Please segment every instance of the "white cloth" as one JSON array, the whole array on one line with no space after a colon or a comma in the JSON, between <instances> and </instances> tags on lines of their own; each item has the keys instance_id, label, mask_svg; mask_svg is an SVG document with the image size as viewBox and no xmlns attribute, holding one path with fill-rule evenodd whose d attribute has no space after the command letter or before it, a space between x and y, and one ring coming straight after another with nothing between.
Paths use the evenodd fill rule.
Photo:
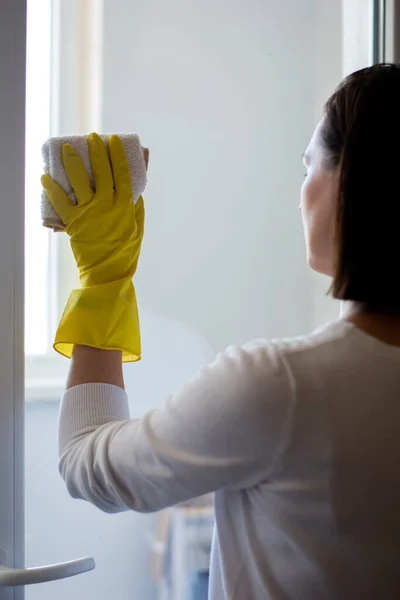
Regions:
<instances>
[{"instance_id":1,"label":"white cloth","mask_svg":"<svg viewBox=\"0 0 400 600\"><path fill-rule=\"evenodd\" d=\"M338 321L302 338L269 342L261 341L225 352L184 386L182 391L160 408L137 420L128 420L128 404L124 390L104 384L89 384L73 388L64 395L60 418L60 469L71 495L88 500L108 513L122 510L153 511L215 490L216 524L212 554L210 593L211 600L313 600L398 599L400 595L400 349L379 342L348 323Z\"/></svg>"},{"instance_id":2,"label":"white cloth","mask_svg":"<svg viewBox=\"0 0 400 600\"><path fill-rule=\"evenodd\" d=\"M42 147L43 168L45 173L49 174L64 190L75 204L76 197L64 169L62 158L62 147L64 143L70 143L78 152L89 175L93 187L94 183L89 154L87 135L75 135L77 136L54 137L47 140ZM147 179L146 166L142 147L138 135L134 134L118 134L124 146L131 177L133 199L135 203L146 187ZM56 227L63 228L63 223L50 203L44 190L42 190L41 209L41 215L43 224L48 227ZM99 135L108 148L109 135Z\"/></svg>"}]
</instances>

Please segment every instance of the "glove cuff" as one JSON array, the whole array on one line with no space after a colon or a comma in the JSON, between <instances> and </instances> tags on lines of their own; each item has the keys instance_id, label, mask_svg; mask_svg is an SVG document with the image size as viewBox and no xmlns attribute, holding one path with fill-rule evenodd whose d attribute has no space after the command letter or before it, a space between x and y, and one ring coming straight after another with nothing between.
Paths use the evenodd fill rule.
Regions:
<instances>
[{"instance_id":1,"label":"glove cuff","mask_svg":"<svg viewBox=\"0 0 400 600\"><path fill-rule=\"evenodd\" d=\"M67 302L56 333L54 348L57 352L71 359L74 345L82 345L102 349L122 351L123 362L133 362L141 359L141 347L139 321L135 290L130 279L124 279L110 283L73 290Z\"/></svg>"}]
</instances>

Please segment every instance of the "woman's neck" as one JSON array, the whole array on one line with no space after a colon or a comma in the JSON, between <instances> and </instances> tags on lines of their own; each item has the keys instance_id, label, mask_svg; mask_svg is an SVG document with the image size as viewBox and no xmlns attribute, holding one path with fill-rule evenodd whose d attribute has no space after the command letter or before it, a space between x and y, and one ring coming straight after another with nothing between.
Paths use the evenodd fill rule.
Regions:
<instances>
[{"instance_id":1,"label":"woman's neck","mask_svg":"<svg viewBox=\"0 0 400 600\"><path fill-rule=\"evenodd\" d=\"M340 318L351 323L371 336L391 345L400 346L400 315L393 315L380 313L376 313L366 308L363 304L351 301L341 302Z\"/></svg>"}]
</instances>

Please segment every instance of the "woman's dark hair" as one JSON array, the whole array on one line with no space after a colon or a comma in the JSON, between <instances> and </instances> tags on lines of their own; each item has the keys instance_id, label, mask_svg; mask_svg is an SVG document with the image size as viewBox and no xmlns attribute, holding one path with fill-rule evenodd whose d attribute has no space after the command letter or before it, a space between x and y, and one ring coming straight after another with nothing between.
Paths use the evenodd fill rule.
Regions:
<instances>
[{"instance_id":1,"label":"woman's dark hair","mask_svg":"<svg viewBox=\"0 0 400 600\"><path fill-rule=\"evenodd\" d=\"M335 241L336 247L335 270L331 293L337 299L358 301L371 310L383 313L400 313L400 64L382 64L363 69L352 74L343 81L325 105L321 134L321 142L328 168L340 167L339 197L335 227Z\"/></svg>"}]
</instances>

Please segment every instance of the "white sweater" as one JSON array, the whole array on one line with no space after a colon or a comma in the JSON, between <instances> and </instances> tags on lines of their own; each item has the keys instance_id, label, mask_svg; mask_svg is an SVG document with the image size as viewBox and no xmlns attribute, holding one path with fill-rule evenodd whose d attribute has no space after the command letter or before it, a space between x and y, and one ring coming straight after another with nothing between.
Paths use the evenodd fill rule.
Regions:
<instances>
[{"instance_id":1,"label":"white sweater","mask_svg":"<svg viewBox=\"0 0 400 600\"><path fill-rule=\"evenodd\" d=\"M381 343L349 324L339 320L303 338L269 342L261 341L225 352L184 386L181 392L169 400L163 408L148 412L142 419L130 421L125 391L106 384L89 384L72 388L63 397L60 420L60 469L70 493L110 512L126 510L154 511L215 490L216 523L211 563L210 599L214 600L367 600L390 600L400 598L400 349Z\"/></svg>"}]
</instances>

